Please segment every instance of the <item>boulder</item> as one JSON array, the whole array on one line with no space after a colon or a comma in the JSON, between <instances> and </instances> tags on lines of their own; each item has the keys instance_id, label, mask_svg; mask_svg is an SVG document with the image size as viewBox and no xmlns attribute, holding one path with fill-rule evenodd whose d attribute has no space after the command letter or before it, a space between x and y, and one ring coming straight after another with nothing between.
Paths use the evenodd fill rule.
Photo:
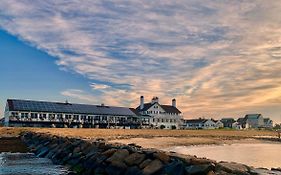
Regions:
<instances>
[{"instance_id":1,"label":"boulder","mask_svg":"<svg viewBox=\"0 0 281 175\"><path fill-rule=\"evenodd\" d=\"M163 152L157 152L153 154L154 157L160 160L164 163L166 164L169 163L170 159L170 156Z\"/></svg>"},{"instance_id":2,"label":"boulder","mask_svg":"<svg viewBox=\"0 0 281 175\"><path fill-rule=\"evenodd\" d=\"M235 174L244 175L249 175L248 171L250 168L245 165L237 163L220 162L217 166L217 169L222 170L226 172Z\"/></svg>"},{"instance_id":3,"label":"boulder","mask_svg":"<svg viewBox=\"0 0 281 175\"><path fill-rule=\"evenodd\" d=\"M277 171L281 172L281 168L271 168L272 171Z\"/></svg>"},{"instance_id":4,"label":"boulder","mask_svg":"<svg viewBox=\"0 0 281 175\"><path fill-rule=\"evenodd\" d=\"M152 160L151 159L147 159L143 161L139 166L140 170L141 169L145 168L148 164L152 162Z\"/></svg>"},{"instance_id":5,"label":"boulder","mask_svg":"<svg viewBox=\"0 0 281 175\"><path fill-rule=\"evenodd\" d=\"M191 158L190 162L191 161L190 163L193 165L207 164L210 163L217 163L215 161L203 158Z\"/></svg>"},{"instance_id":6,"label":"boulder","mask_svg":"<svg viewBox=\"0 0 281 175\"><path fill-rule=\"evenodd\" d=\"M125 171L125 175L142 175L142 171L136 166L135 166L128 168L126 172Z\"/></svg>"},{"instance_id":7,"label":"boulder","mask_svg":"<svg viewBox=\"0 0 281 175\"><path fill-rule=\"evenodd\" d=\"M126 164L120 161L112 161L111 164L106 167L105 171L106 171L108 175L117 175L124 174L124 173L127 169L127 168Z\"/></svg>"},{"instance_id":8,"label":"boulder","mask_svg":"<svg viewBox=\"0 0 281 175\"><path fill-rule=\"evenodd\" d=\"M165 166L165 173L171 175L184 175L185 173L185 167L183 163L179 161L174 161L169 164Z\"/></svg>"},{"instance_id":9,"label":"boulder","mask_svg":"<svg viewBox=\"0 0 281 175\"><path fill-rule=\"evenodd\" d=\"M135 165L139 165L145 158L145 154L135 153L134 153L130 155L124 160L126 164L130 166Z\"/></svg>"},{"instance_id":10,"label":"boulder","mask_svg":"<svg viewBox=\"0 0 281 175\"><path fill-rule=\"evenodd\" d=\"M191 160L194 159L194 156L186 155L181 154L173 152L169 152L168 155L169 155L171 159L176 159L181 161L185 164L187 165L191 165Z\"/></svg>"},{"instance_id":11,"label":"boulder","mask_svg":"<svg viewBox=\"0 0 281 175\"><path fill-rule=\"evenodd\" d=\"M158 172L163 168L163 164L160 160L156 159L154 160L147 165L143 170L143 174L146 175L150 175Z\"/></svg>"},{"instance_id":12,"label":"boulder","mask_svg":"<svg viewBox=\"0 0 281 175\"><path fill-rule=\"evenodd\" d=\"M184 169L186 170L186 174L191 175L199 175L206 174L210 171L214 169L214 166L211 164L201 164L199 165L194 165L188 166Z\"/></svg>"},{"instance_id":13,"label":"boulder","mask_svg":"<svg viewBox=\"0 0 281 175\"><path fill-rule=\"evenodd\" d=\"M121 161L124 161L125 158L129 156L129 151L125 149L120 149L116 151L111 157L106 160L108 162L119 161L123 162Z\"/></svg>"},{"instance_id":14,"label":"boulder","mask_svg":"<svg viewBox=\"0 0 281 175\"><path fill-rule=\"evenodd\" d=\"M102 155L104 155L108 157L112 156L117 150L118 149L112 148L110 149L109 149L103 152Z\"/></svg>"},{"instance_id":15,"label":"boulder","mask_svg":"<svg viewBox=\"0 0 281 175\"><path fill-rule=\"evenodd\" d=\"M39 157L44 157L48 154L49 150L49 148L45 147L39 150L41 151L36 155Z\"/></svg>"}]
</instances>

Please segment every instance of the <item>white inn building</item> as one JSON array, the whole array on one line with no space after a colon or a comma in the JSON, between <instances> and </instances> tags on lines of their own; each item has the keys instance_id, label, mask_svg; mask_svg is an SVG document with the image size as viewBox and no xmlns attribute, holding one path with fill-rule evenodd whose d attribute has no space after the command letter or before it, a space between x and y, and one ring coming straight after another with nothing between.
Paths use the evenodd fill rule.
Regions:
<instances>
[{"instance_id":1,"label":"white inn building","mask_svg":"<svg viewBox=\"0 0 281 175\"><path fill-rule=\"evenodd\" d=\"M140 104L136 109L142 116L146 116L148 119L151 127L155 128L168 129L179 129L181 124L182 114L180 110L176 107L176 99L173 99L171 105L164 105L159 103L159 98L154 96L150 103L144 103L144 98L142 95L140 98Z\"/></svg>"}]
</instances>

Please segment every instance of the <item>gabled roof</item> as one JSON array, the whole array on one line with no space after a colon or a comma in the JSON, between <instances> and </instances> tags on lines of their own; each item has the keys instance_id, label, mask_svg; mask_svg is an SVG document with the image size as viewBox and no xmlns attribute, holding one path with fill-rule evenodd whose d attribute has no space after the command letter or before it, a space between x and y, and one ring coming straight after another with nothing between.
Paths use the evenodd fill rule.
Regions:
<instances>
[{"instance_id":1,"label":"gabled roof","mask_svg":"<svg viewBox=\"0 0 281 175\"><path fill-rule=\"evenodd\" d=\"M211 117L211 121L216 122L214 123L221 122L220 120L216 120L212 118Z\"/></svg>"},{"instance_id":2,"label":"gabled roof","mask_svg":"<svg viewBox=\"0 0 281 175\"><path fill-rule=\"evenodd\" d=\"M156 103L151 104L153 103L144 103L144 105L143 110L142 108L141 110L139 105L136 109L138 111L147 111L150 107L154 105Z\"/></svg>"},{"instance_id":3,"label":"gabled roof","mask_svg":"<svg viewBox=\"0 0 281 175\"><path fill-rule=\"evenodd\" d=\"M135 109L140 112L142 111L146 111L156 103L167 113L174 113L179 114L182 112L175 107L170 105L161 105L157 102L154 103L146 103L145 102L144 107L141 111L140 106L139 106Z\"/></svg>"},{"instance_id":4,"label":"gabled roof","mask_svg":"<svg viewBox=\"0 0 281 175\"><path fill-rule=\"evenodd\" d=\"M238 118L237 121L237 123L242 124L246 123L246 122L245 118Z\"/></svg>"},{"instance_id":5,"label":"gabled roof","mask_svg":"<svg viewBox=\"0 0 281 175\"><path fill-rule=\"evenodd\" d=\"M8 99L7 102L8 102L8 106L10 111L25 111L40 112L44 112L65 113L77 114L100 115L106 115L127 116L136 116L136 115L131 109L123 107L106 106L102 105L98 105L78 104L66 103L54 102L38 101L28 100L24 100Z\"/></svg>"},{"instance_id":6,"label":"gabled roof","mask_svg":"<svg viewBox=\"0 0 281 175\"><path fill-rule=\"evenodd\" d=\"M129 108L135 115L140 116L142 115L134 108Z\"/></svg>"},{"instance_id":7,"label":"gabled roof","mask_svg":"<svg viewBox=\"0 0 281 175\"><path fill-rule=\"evenodd\" d=\"M263 115L259 114L247 114L245 117L245 119L257 119Z\"/></svg>"},{"instance_id":8,"label":"gabled roof","mask_svg":"<svg viewBox=\"0 0 281 175\"><path fill-rule=\"evenodd\" d=\"M233 118L222 118L220 121L225 125L230 125L234 123L235 123L235 119Z\"/></svg>"},{"instance_id":9,"label":"gabled roof","mask_svg":"<svg viewBox=\"0 0 281 175\"><path fill-rule=\"evenodd\" d=\"M235 119L233 118L222 118L221 121L224 122L235 122Z\"/></svg>"},{"instance_id":10,"label":"gabled roof","mask_svg":"<svg viewBox=\"0 0 281 175\"><path fill-rule=\"evenodd\" d=\"M266 123L271 122L273 121L269 118L264 118L264 122Z\"/></svg>"},{"instance_id":11,"label":"gabled roof","mask_svg":"<svg viewBox=\"0 0 281 175\"><path fill-rule=\"evenodd\" d=\"M159 105L166 111L164 112L171 113L177 113L177 114L181 113L176 107L169 105Z\"/></svg>"}]
</instances>

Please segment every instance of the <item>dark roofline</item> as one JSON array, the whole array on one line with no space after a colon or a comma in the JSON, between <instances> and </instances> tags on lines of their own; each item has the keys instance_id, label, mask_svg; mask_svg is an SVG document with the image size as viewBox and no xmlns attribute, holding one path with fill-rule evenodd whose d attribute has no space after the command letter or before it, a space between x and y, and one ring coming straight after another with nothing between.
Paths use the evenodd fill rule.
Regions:
<instances>
[{"instance_id":1,"label":"dark roofline","mask_svg":"<svg viewBox=\"0 0 281 175\"><path fill-rule=\"evenodd\" d=\"M159 102L156 102L152 103L144 103L144 107L141 111L140 109L140 105L135 109L140 112L145 111L146 111L152 106L156 103L166 112L169 113L175 113L180 114L182 113L178 108L171 105L167 105L163 104L162 106ZM166 110L170 110L166 108L173 108L174 111L172 112Z\"/></svg>"},{"instance_id":2,"label":"dark roofline","mask_svg":"<svg viewBox=\"0 0 281 175\"><path fill-rule=\"evenodd\" d=\"M23 99L25 100L15 99L7 99L7 101L9 108L10 111L16 111L35 112L40 112L53 113L57 113L62 114L60 113L69 114L78 114L97 115L107 115L116 116L120 116L121 114L103 113L98 112L98 110L96 113L90 112L85 112L80 111L75 112L71 111L52 111L52 112L49 110L35 110L21 109L19 110L14 108L13 102L18 101L25 102L44 103L49 103L63 105L76 105L92 107L103 108L110 108L114 109L118 108L118 109L122 108L123 109L127 109L129 112L130 110L132 114L123 114L121 115L128 116L133 116L137 115L129 108L125 107L114 106L110 106L96 105L90 104L72 103L67 103L48 101L33 100L29 100Z\"/></svg>"},{"instance_id":3,"label":"dark roofline","mask_svg":"<svg viewBox=\"0 0 281 175\"><path fill-rule=\"evenodd\" d=\"M184 123L204 123L209 119L186 119L188 120L184 119Z\"/></svg>"},{"instance_id":4,"label":"dark roofline","mask_svg":"<svg viewBox=\"0 0 281 175\"><path fill-rule=\"evenodd\" d=\"M50 101L38 100L22 99L24 100L20 99L7 99L7 101L9 100L14 101L12 100L22 101L35 102L50 103L62 104L69 105L73 105L71 104L78 105L90 105L98 107L107 107L111 108L109 107L115 108L113 107L117 108L115 107L120 108L127 108L129 107L119 106L111 106L100 104L94 104L78 103L70 103L69 100L66 104L66 102Z\"/></svg>"}]
</instances>

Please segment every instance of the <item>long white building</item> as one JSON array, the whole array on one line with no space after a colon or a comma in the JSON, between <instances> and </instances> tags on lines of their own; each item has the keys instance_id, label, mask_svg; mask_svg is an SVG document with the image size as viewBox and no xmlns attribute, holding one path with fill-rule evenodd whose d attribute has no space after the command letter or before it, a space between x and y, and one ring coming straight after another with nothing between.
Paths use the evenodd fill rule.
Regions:
<instances>
[{"instance_id":1,"label":"long white building","mask_svg":"<svg viewBox=\"0 0 281 175\"><path fill-rule=\"evenodd\" d=\"M8 99L6 104L4 116L5 118L5 126L38 127L97 127L101 128L122 127L138 128L142 125L146 124L142 123L141 117L133 108L117 107L101 105L76 104L65 102L66 103L40 101L24 100Z\"/></svg>"}]
</instances>

